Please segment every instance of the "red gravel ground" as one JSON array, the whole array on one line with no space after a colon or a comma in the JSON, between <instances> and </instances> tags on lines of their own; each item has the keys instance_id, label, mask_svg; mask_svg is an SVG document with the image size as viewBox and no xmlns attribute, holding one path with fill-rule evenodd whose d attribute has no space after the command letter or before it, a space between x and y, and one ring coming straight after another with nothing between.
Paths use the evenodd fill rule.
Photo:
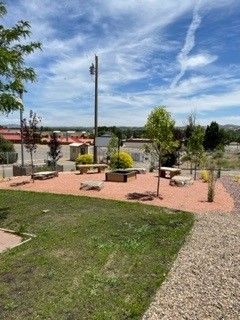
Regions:
<instances>
[{"instance_id":1,"label":"red gravel ground","mask_svg":"<svg viewBox=\"0 0 240 320\"><path fill-rule=\"evenodd\" d=\"M65 194L82 195L101 198L112 199L126 200L129 193L138 192L138 193L155 192L157 184L157 178L155 174L151 173L137 175L137 179L132 180L126 183L104 182L104 186L101 191L89 190L90 191L79 190L81 182L89 180L98 180L105 181L105 173L84 174L82 175L76 172L62 172L58 177L46 180L36 180L33 184L32 182L18 187L11 187L10 184L14 182L19 182L29 180L31 179L28 177L19 177L15 178L10 181L1 183L0 188L46 192ZM184 187L174 187L169 185L169 179L161 179L160 188L161 199L155 198L151 201L144 201L144 203L165 207L192 212L200 213L213 212L231 212L234 208L234 202L230 195L226 190L221 182L217 180L215 194L215 199L213 203L207 203L207 184L196 180L192 186ZM129 201L137 201L135 200L127 200Z\"/></svg>"}]
</instances>

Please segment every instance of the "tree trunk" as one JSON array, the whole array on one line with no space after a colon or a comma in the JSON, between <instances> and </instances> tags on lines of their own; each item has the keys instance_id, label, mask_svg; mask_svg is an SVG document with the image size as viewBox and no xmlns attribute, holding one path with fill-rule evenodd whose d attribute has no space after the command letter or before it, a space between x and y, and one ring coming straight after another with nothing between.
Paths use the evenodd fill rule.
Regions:
<instances>
[{"instance_id":1,"label":"tree trunk","mask_svg":"<svg viewBox=\"0 0 240 320\"><path fill-rule=\"evenodd\" d=\"M209 173L208 190L208 197L207 195L208 202L213 202L214 200L215 192L215 188L214 173L214 169L212 168L210 168Z\"/></svg>"},{"instance_id":2,"label":"tree trunk","mask_svg":"<svg viewBox=\"0 0 240 320\"><path fill-rule=\"evenodd\" d=\"M161 156L159 156L158 163L158 175L157 190L157 197L159 197L160 182L161 168Z\"/></svg>"},{"instance_id":3,"label":"tree trunk","mask_svg":"<svg viewBox=\"0 0 240 320\"><path fill-rule=\"evenodd\" d=\"M196 180L197 176L197 164L195 164L194 167L194 180Z\"/></svg>"},{"instance_id":4,"label":"tree trunk","mask_svg":"<svg viewBox=\"0 0 240 320\"><path fill-rule=\"evenodd\" d=\"M30 151L31 165L31 177L33 184L34 182L34 169L33 160L33 156L32 151Z\"/></svg>"},{"instance_id":5,"label":"tree trunk","mask_svg":"<svg viewBox=\"0 0 240 320\"><path fill-rule=\"evenodd\" d=\"M53 170L56 171L56 169L57 163L55 159L53 161Z\"/></svg>"},{"instance_id":6,"label":"tree trunk","mask_svg":"<svg viewBox=\"0 0 240 320\"><path fill-rule=\"evenodd\" d=\"M193 171L192 164L192 160L190 163L190 173L192 176Z\"/></svg>"}]
</instances>

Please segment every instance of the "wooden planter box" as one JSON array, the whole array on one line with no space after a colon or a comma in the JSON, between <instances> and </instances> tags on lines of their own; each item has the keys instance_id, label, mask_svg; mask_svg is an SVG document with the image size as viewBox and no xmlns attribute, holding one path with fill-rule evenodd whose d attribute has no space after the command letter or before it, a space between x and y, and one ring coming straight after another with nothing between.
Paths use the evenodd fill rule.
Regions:
<instances>
[{"instance_id":1,"label":"wooden planter box","mask_svg":"<svg viewBox=\"0 0 240 320\"><path fill-rule=\"evenodd\" d=\"M116 170L116 171L107 172L105 176L106 181L117 182L128 182L129 180L136 179L136 172L134 171L127 172L127 171Z\"/></svg>"},{"instance_id":2,"label":"wooden planter box","mask_svg":"<svg viewBox=\"0 0 240 320\"><path fill-rule=\"evenodd\" d=\"M30 165L26 165L22 167L21 165L13 165L13 176L26 176L31 175L31 170L32 170Z\"/></svg>"}]
</instances>

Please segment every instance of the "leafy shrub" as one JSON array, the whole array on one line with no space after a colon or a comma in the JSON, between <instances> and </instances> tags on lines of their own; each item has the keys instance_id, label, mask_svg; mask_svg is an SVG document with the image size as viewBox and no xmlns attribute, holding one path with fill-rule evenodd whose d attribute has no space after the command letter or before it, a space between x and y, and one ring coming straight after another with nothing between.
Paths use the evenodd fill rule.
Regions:
<instances>
[{"instance_id":1,"label":"leafy shrub","mask_svg":"<svg viewBox=\"0 0 240 320\"><path fill-rule=\"evenodd\" d=\"M209 171L207 170L203 170L200 172L200 176L204 183L205 182L209 182Z\"/></svg>"},{"instance_id":2,"label":"leafy shrub","mask_svg":"<svg viewBox=\"0 0 240 320\"><path fill-rule=\"evenodd\" d=\"M90 154L85 154L81 155L79 154L75 161L77 165L80 164L92 164L93 162L93 156Z\"/></svg>"},{"instance_id":3,"label":"leafy shrub","mask_svg":"<svg viewBox=\"0 0 240 320\"><path fill-rule=\"evenodd\" d=\"M17 162L18 158L18 153L14 152L0 152L0 164L12 164L16 162Z\"/></svg>"},{"instance_id":4,"label":"leafy shrub","mask_svg":"<svg viewBox=\"0 0 240 320\"><path fill-rule=\"evenodd\" d=\"M110 167L113 169L118 168L122 168L122 169L126 168L130 168L133 167L133 160L131 156L128 152L120 151L119 153L117 152L112 155L110 159Z\"/></svg>"},{"instance_id":5,"label":"leafy shrub","mask_svg":"<svg viewBox=\"0 0 240 320\"><path fill-rule=\"evenodd\" d=\"M15 152L13 143L5 139L4 138L1 134L0 137L0 152Z\"/></svg>"},{"instance_id":6,"label":"leafy shrub","mask_svg":"<svg viewBox=\"0 0 240 320\"><path fill-rule=\"evenodd\" d=\"M7 140L1 135L0 136L0 164L13 163L17 162L18 156L19 155L15 152L13 143Z\"/></svg>"},{"instance_id":7,"label":"leafy shrub","mask_svg":"<svg viewBox=\"0 0 240 320\"><path fill-rule=\"evenodd\" d=\"M234 176L234 181L240 183L240 175L236 176Z\"/></svg>"},{"instance_id":8,"label":"leafy shrub","mask_svg":"<svg viewBox=\"0 0 240 320\"><path fill-rule=\"evenodd\" d=\"M149 172L153 172L155 168L154 162L151 162L149 168Z\"/></svg>"}]
</instances>

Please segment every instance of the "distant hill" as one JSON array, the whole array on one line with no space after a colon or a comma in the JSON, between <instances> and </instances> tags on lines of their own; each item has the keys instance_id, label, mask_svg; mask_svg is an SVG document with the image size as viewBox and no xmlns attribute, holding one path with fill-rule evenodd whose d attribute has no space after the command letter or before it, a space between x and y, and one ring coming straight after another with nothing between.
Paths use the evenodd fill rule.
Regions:
<instances>
[{"instance_id":1,"label":"distant hill","mask_svg":"<svg viewBox=\"0 0 240 320\"><path fill-rule=\"evenodd\" d=\"M225 129L240 130L240 125L228 124L224 125L221 125L219 126Z\"/></svg>"},{"instance_id":2,"label":"distant hill","mask_svg":"<svg viewBox=\"0 0 240 320\"><path fill-rule=\"evenodd\" d=\"M48 126L44 126L44 128L46 128L50 130L57 130L66 131L71 130L80 131L84 131L93 130L93 127L84 127L78 126L80 127L72 126L60 126L62 127L56 126L52 126L54 127ZM240 125L228 124L224 124L226 125L220 125L220 127L221 127L228 130L240 130ZM128 129L128 128L132 130L144 128L142 127L123 126L116 126L117 128L122 129ZM2 125L2 127L13 128L19 128L20 126L21 125L17 124L9 123L11 124ZM186 126L178 126L178 128L182 129ZM109 127L108 125L107 127Z\"/></svg>"},{"instance_id":3,"label":"distant hill","mask_svg":"<svg viewBox=\"0 0 240 320\"><path fill-rule=\"evenodd\" d=\"M21 126L18 124L7 124L5 125L6 124L2 125L2 127L13 128L18 128Z\"/></svg>"}]
</instances>

